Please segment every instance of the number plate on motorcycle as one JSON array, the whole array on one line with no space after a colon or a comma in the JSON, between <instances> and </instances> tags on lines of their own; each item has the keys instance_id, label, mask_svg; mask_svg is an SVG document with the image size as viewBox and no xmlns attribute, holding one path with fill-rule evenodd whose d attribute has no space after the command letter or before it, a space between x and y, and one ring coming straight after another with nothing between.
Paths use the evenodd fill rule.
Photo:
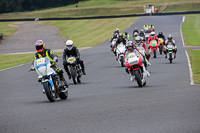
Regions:
<instances>
[{"instance_id":1,"label":"number plate on motorcycle","mask_svg":"<svg viewBox=\"0 0 200 133\"><path fill-rule=\"evenodd\" d=\"M43 58L37 60L37 65L39 65L45 63L45 59Z\"/></svg>"},{"instance_id":2,"label":"number plate on motorcycle","mask_svg":"<svg viewBox=\"0 0 200 133\"><path fill-rule=\"evenodd\" d=\"M68 62L70 62L74 61L74 58L70 58L69 57Z\"/></svg>"},{"instance_id":3,"label":"number plate on motorcycle","mask_svg":"<svg viewBox=\"0 0 200 133\"><path fill-rule=\"evenodd\" d=\"M130 57L128 58L132 58L136 56L133 54L128 56Z\"/></svg>"}]
</instances>

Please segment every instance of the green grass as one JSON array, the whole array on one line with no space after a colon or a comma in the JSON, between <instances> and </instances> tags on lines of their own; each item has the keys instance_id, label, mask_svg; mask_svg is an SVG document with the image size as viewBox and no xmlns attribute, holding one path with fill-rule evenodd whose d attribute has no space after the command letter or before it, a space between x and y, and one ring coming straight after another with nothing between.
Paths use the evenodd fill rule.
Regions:
<instances>
[{"instance_id":1,"label":"green grass","mask_svg":"<svg viewBox=\"0 0 200 133\"><path fill-rule=\"evenodd\" d=\"M186 45L193 46L200 46L200 42L199 44L200 40L200 14L196 14L198 15L186 15L186 20L183 24L183 32L184 38Z\"/></svg>"},{"instance_id":2,"label":"green grass","mask_svg":"<svg viewBox=\"0 0 200 133\"><path fill-rule=\"evenodd\" d=\"M200 84L200 57L199 59L200 55L200 50L188 50L188 51L190 58L192 68L193 74L194 83L196 84Z\"/></svg>"},{"instance_id":3,"label":"green grass","mask_svg":"<svg viewBox=\"0 0 200 133\"><path fill-rule=\"evenodd\" d=\"M16 54L6 55L6 54L4 55L0 54L0 63L1 61L0 66L0 70L12 67L19 65L28 63L33 61L34 59L34 55L36 54L32 53L34 54ZM58 52L60 53L54 53L57 55L62 55L62 52Z\"/></svg>"},{"instance_id":4,"label":"green grass","mask_svg":"<svg viewBox=\"0 0 200 133\"><path fill-rule=\"evenodd\" d=\"M77 20L57 21L48 21L44 23L49 24L57 27L61 29L60 33L62 36L66 36L69 39L73 40L76 46L81 47L88 47L95 46L111 38L116 28L119 28L121 32L122 31L131 25L135 21L138 19L134 17L130 18L122 18L106 19L102 19L82 20Z\"/></svg>"},{"instance_id":5,"label":"green grass","mask_svg":"<svg viewBox=\"0 0 200 133\"><path fill-rule=\"evenodd\" d=\"M10 25L13 25L15 23L11 22L0 22L0 33L3 33L3 36L4 38L9 37L14 34L17 30L17 28Z\"/></svg>"},{"instance_id":6,"label":"green grass","mask_svg":"<svg viewBox=\"0 0 200 133\"><path fill-rule=\"evenodd\" d=\"M67 6L47 9L35 11L22 12L10 13L0 14L0 19L7 19L28 18L45 18L72 17L101 16L118 15L137 14L144 13L144 11L143 6L149 4L159 8L166 3L168 3L168 7L162 12L183 11L200 11L200 1L194 0L190 0L188 3L188 0L164 0L166 1L160 0L110 0L90 0L78 3L78 10L75 10L75 4Z\"/></svg>"}]
</instances>

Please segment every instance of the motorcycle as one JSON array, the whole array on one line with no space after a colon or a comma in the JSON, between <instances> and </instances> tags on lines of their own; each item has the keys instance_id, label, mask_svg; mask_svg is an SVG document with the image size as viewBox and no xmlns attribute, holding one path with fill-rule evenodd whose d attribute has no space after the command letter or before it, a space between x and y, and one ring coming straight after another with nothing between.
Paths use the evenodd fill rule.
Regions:
<instances>
[{"instance_id":1,"label":"motorcycle","mask_svg":"<svg viewBox=\"0 0 200 133\"><path fill-rule=\"evenodd\" d=\"M161 55L164 49L164 42L163 38L159 38L159 44L160 42L159 51Z\"/></svg>"},{"instance_id":2,"label":"motorcycle","mask_svg":"<svg viewBox=\"0 0 200 133\"><path fill-rule=\"evenodd\" d=\"M69 70L72 77L73 82L74 84L81 83L81 76L83 75L81 66L79 65L81 64L76 63L76 58L72 56L67 59L68 67Z\"/></svg>"},{"instance_id":3,"label":"motorcycle","mask_svg":"<svg viewBox=\"0 0 200 133\"><path fill-rule=\"evenodd\" d=\"M68 98L68 92L67 85L66 87L62 80L61 82L60 79L58 75L51 67L50 59L47 57L43 57L45 58L41 58L34 61L34 69L28 70L31 71L36 71L38 75L38 78L41 79L41 83L43 87L43 93L46 94L47 97L50 102L55 102L55 101L58 97L63 100Z\"/></svg>"},{"instance_id":4,"label":"motorcycle","mask_svg":"<svg viewBox=\"0 0 200 133\"><path fill-rule=\"evenodd\" d=\"M111 51L115 54L116 54L115 50L115 46L117 39L113 39L110 46L111 47Z\"/></svg>"},{"instance_id":5,"label":"motorcycle","mask_svg":"<svg viewBox=\"0 0 200 133\"><path fill-rule=\"evenodd\" d=\"M169 43L166 48L167 50L167 57L171 64L172 62L172 61L175 57L175 51L176 47L173 45L171 44L173 43Z\"/></svg>"},{"instance_id":6,"label":"motorcycle","mask_svg":"<svg viewBox=\"0 0 200 133\"><path fill-rule=\"evenodd\" d=\"M133 40L135 40L135 36L136 37L140 34L138 32L134 32L133 35Z\"/></svg>"},{"instance_id":7,"label":"motorcycle","mask_svg":"<svg viewBox=\"0 0 200 133\"><path fill-rule=\"evenodd\" d=\"M143 58L140 54L136 52L133 52L128 54L128 58L126 60L126 67L128 67L128 70L131 76L131 81L134 81L134 79L137 83L139 87L142 87L146 85L146 81L147 73L143 71L143 66L144 68L143 62Z\"/></svg>"},{"instance_id":8,"label":"motorcycle","mask_svg":"<svg viewBox=\"0 0 200 133\"><path fill-rule=\"evenodd\" d=\"M156 54L159 50L159 45L156 40L152 40L150 43L150 46L151 52L149 53L153 54L153 57L156 58Z\"/></svg>"},{"instance_id":9,"label":"motorcycle","mask_svg":"<svg viewBox=\"0 0 200 133\"><path fill-rule=\"evenodd\" d=\"M117 46L116 55L117 53L117 58L116 58L123 68L124 66L124 53L126 49L124 44L122 43L121 43Z\"/></svg>"}]
</instances>

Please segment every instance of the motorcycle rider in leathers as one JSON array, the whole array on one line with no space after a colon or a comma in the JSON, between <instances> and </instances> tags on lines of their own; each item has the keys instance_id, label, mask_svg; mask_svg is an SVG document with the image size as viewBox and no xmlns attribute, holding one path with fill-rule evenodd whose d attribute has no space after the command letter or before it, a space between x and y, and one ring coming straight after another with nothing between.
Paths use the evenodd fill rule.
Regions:
<instances>
[{"instance_id":1,"label":"motorcycle rider in leathers","mask_svg":"<svg viewBox=\"0 0 200 133\"><path fill-rule=\"evenodd\" d=\"M124 57L125 63L128 58L129 53L135 52L138 54L136 55L141 55L143 57L142 53L140 53L138 49L135 47L134 46L132 41L128 41L128 42L126 46L126 50L124 54ZM143 71L146 72L148 77L150 77L150 73L146 70L144 63L143 64ZM129 75L128 67L126 67L125 70Z\"/></svg>"},{"instance_id":2,"label":"motorcycle rider in leathers","mask_svg":"<svg viewBox=\"0 0 200 133\"><path fill-rule=\"evenodd\" d=\"M68 68L68 64L66 58L67 57L73 56L76 57L77 64L78 62L81 66L83 74L86 75L85 70L84 62L80 59L80 55L79 51L76 46L73 46L73 41L71 40L67 40L66 43L66 48L64 50L63 55L63 59L62 57L63 61L63 65L65 70L68 75L69 79L71 79L71 75Z\"/></svg>"},{"instance_id":3,"label":"motorcycle rider in leathers","mask_svg":"<svg viewBox=\"0 0 200 133\"><path fill-rule=\"evenodd\" d=\"M143 55L143 56L145 63L146 64L144 64L147 69L148 64L149 65L151 65L148 60L149 60L149 57L148 50L144 41L142 41L140 36L137 36L135 39L134 48L135 46L138 50L139 49L143 48L145 51L145 55Z\"/></svg>"},{"instance_id":4,"label":"motorcycle rider in leathers","mask_svg":"<svg viewBox=\"0 0 200 133\"><path fill-rule=\"evenodd\" d=\"M147 42L148 46L149 49L150 45L149 47L151 41L154 40L156 40L159 45L159 40L157 36L156 36L154 31L152 32L151 32Z\"/></svg>"},{"instance_id":5,"label":"motorcycle rider in leathers","mask_svg":"<svg viewBox=\"0 0 200 133\"><path fill-rule=\"evenodd\" d=\"M169 34L166 41L165 42L165 47L167 47L168 44L171 43L172 43L172 46L173 44L175 48L174 51L175 53L174 58L176 58L176 56L177 48L175 44L175 40L173 40L173 36L170 34ZM167 49L165 48L164 53L166 54L165 58L167 58L167 51L168 53Z\"/></svg>"},{"instance_id":6,"label":"motorcycle rider in leathers","mask_svg":"<svg viewBox=\"0 0 200 133\"><path fill-rule=\"evenodd\" d=\"M47 57L50 59L51 67L59 76L61 81L63 81L63 82L67 88L68 86L67 81L65 79L63 75L63 72L61 68L59 68L58 64L57 66L55 62L59 61L58 60L57 55L53 54L53 51L49 50L51 49L46 49L45 46L45 44L43 40L38 40L35 45L37 52L35 54L35 60L40 58ZM43 79L38 79L38 82L41 82L42 80ZM32 70L34 70L33 64L31 67L32 67Z\"/></svg>"}]
</instances>

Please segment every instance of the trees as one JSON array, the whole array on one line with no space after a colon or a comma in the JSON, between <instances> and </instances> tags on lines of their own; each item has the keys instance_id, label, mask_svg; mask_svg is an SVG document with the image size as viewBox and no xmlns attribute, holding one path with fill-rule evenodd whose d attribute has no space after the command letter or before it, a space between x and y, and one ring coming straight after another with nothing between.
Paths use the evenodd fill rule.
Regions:
<instances>
[{"instance_id":1,"label":"trees","mask_svg":"<svg viewBox=\"0 0 200 133\"><path fill-rule=\"evenodd\" d=\"M81 0L1 0L0 3L0 13L16 12L23 11L27 11L41 9L53 7L63 6L76 3L80 1L83 1Z\"/></svg>"}]
</instances>

